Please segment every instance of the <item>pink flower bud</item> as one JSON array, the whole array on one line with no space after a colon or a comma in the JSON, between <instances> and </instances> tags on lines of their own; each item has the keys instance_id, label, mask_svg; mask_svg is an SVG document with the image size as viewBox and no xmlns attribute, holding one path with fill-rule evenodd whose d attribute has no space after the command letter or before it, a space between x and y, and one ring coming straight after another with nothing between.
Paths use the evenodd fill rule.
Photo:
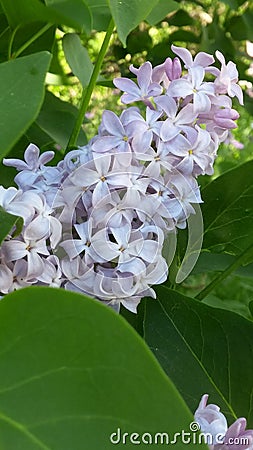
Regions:
<instances>
[{"instance_id":1,"label":"pink flower bud","mask_svg":"<svg viewBox=\"0 0 253 450\"><path fill-rule=\"evenodd\" d=\"M182 71L182 69L180 61L178 57L176 57L172 60L171 58L167 58L165 62L165 70L166 74L170 81L180 78Z\"/></svg>"},{"instance_id":2,"label":"pink flower bud","mask_svg":"<svg viewBox=\"0 0 253 450\"><path fill-rule=\"evenodd\" d=\"M237 111L233 109L227 108L225 108L220 110L214 114L214 120L216 124L220 127L226 129L230 129L235 128L238 126L233 122L239 118L239 115Z\"/></svg>"},{"instance_id":3,"label":"pink flower bud","mask_svg":"<svg viewBox=\"0 0 253 450\"><path fill-rule=\"evenodd\" d=\"M248 450L252 449L253 443L253 430L246 430L247 422L245 418L239 418L229 427L225 436L224 441L224 445L221 447L225 450Z\"/></svg>"}]
</instances>

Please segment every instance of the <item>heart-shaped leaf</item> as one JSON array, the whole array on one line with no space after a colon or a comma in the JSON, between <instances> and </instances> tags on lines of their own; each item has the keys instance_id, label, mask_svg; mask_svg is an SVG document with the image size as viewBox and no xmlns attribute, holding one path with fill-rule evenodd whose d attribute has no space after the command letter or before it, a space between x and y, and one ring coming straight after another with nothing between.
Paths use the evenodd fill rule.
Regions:
<instances>
[{"instance_id":1,"label":"heart-shaped leaf","mask_svg":"<svg viewBox=\"0 0 253 450\"><path fill-rule=\"evenodd\" d=\"M92 299L60 289L34 287L17 291L5 297L0 303L0 441L2 448L10 450L85 450L111 449L113 445L119 443L118 449L139 441L139 449L145 449L148 443L157 441L156 448L164 448L159 432L165 432L173 439L174 433L184 429L188 431L192 416L176 389L167 377L143 340L125 320L107 307ZM188 449L206 449L204 445L189 443ZM179 437L175 448L182 449L182 444Z\"/></svg>"},{"instance_id":2,"label":"heart-shaped leaf","mask_svg":"<svg viewBox=\"0 0 253 450\"><path fill-rule=\"evenodd\" d=\"M144 333L145 339L168 375L181 393L191 409L195 409L202 394L210 393L210 402L218 404L225 415L231 420L243 416L247 418L252 428L253 422L253 410L251 405L252 389L253 357L253 322L246 319L233 312L213 308L193 299L184 296L161 285L157 290L159 301L147 300L145 308Z\"/></svg>"}]
</instances>

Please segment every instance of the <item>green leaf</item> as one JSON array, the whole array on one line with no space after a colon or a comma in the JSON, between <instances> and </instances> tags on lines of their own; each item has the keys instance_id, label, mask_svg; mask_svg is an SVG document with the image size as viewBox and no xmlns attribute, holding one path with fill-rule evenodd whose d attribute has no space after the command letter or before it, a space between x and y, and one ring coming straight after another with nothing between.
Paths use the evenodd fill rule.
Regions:
<instances>
[{"instance_id":1,"label":"green leaf","mask_svg":"<svg viewBox=\"0 0 253 450\"><path fill-rule=\"evenodd\" d=\"M200 43L201 40L201 36L195 34L190 31L179 29L171 34L170 37L170 42L174 42L178 41L179 42L189 42Z\"/></svg>"},{"instance_id":2,"label":"green leaf","mask_svg":"<svg viewBox=\"0 0 253 450\"><path fill-rule=\"evenodd\" d=\"M43 3L38 0L15 0L15 2L11 2L8 0L1 0L2 7L8 19L10 25L13 29L22 24L29 23L37 21L48 21L49 17L47 10Z\"/></svg>"},{"instance_id":3,"label":"green leaf","mask_svg":"<svg viewBox=\"0 0 253 450\"><path fill-rule=\"evenodd\" d=\"M144 335L145 339L166 372L181 393L191 409L195 409L202 394L206 393L210 394L210 402L218 404L223 412L231 421L238 417L246 417L249 422L248 426L253 427L253 411L251 407L253 360L253 322L231 312L211 307L161 286L157 290L159 301L148 300L146 304L144 328Z\"/></svg>"},{"instance_id":4,"label":"green leaf","mask_svg":"<svg viewBox=\"0 0 253 450\"><path fill-rule=\"evenodd\" d=\"M146 18L159 1L157 0L124 0L120 1L116 0L108 0L112 16L116 25L119 38L124 46L126 45L126 38L131 31L142 21Z\"/></svg>"},{"instance_id":5,"label":"green leaf","mask_svg":"<svg viewBox=\"0 0 253 450\"><path fill-rule=\"evenodd\" d=\"M219 254L206 252L202 252L199 256L199 257L191 273L192 274L197 274L202 273L222 271L226 269L234 260L235 259L232 255L224 254Z\"/></svg>"},{"instance_id":6,"label":"green leaf","mask_svg":"<svg viewBox=\"0 0 253 450\"><path fill-rule=\"evenodd\" d=\"M109 23L111 19L111 15L107 0L86 0L86 4L87 4L91 12L93 21L93 26L92 28L98 31L106 31L108 27Z\"/></svg>"},{"instance_id":7,"label":"green leaf","mask_svg":"<svg viewBox=\"0 0 253 450\"><path fill-rule=\"evenodd\" d=\"M71 69L74 74L80 81L85 88L89 83L90 78L93 70L93 65L91 61L87 50L82 44L80 39L78 35L74 33L69 33L64 36L63 41L63 48L66 59Z\"/></svg>"},{"instance_id":8,"label":"green leaf","mask_svg":"<svg viewBox=\"0 0 253 450\"><path fill-rule=\"evenodd\" d=\"M27 146L31 143L36 142L36 144L40 149L41 150L43 149L52 150L55 143L53 138L43 130L40 127L36 121L35 121L27 131L24 136L27 138ZM19 152L21 153L21 159L24 159L24 152L26 147L24 145L23 148L23 153ZM15 156L15 152L16 151L12 152ZM10 157L10 155L7 156Z\"/></svg>"},{"instance_id":9,"label":"green leaf","mask_svg":"<svg viewBox=\"0 0 253 450\"><path fill-rule=\"evenodd\" d=\"M78 112L77 108L75 106L61 100L49 92L46 92L45 99L43 105L36 121L36 123L40 128L42 130L54 140L54 142L64 149L66 148L70 134L73 128ZM85 145L87 142L86 136L83 130L81 129L78 140L78 145Z\"/></svg>"},{"instance_id":10,"label":"green leaf","mask_svg":"<svg viewBox=\"0 0 253 450\"><path fill-rule=\"evenodd\" d=\"M165 431L171 435L183 429L188 430L192 416L173 385L167 377L142 339L124 319L100 303L84 296L59 289L33 287L17 291L5 297L0 303L0 411L1 443L3 449L36 450L84 450L112 449L110 436L119 429L124 433L150 433L153 437L156 432ZM188 444L189 449L206 449L204 445ZM181 449L183 445L179 441L174 448ZM146 448L146 443L140 443L138 448L142 449ZM165 448L162 443L156 448ZM113 435L115 442L118 435Z\"/></svg>"},{"instance_id":11,"label":"green leaf","mask_svg":"<svg viewBox=\"0 0 253 450\"><path fill-rule=\"evenodd\" d=\"M204 233L203 248L215 253L225 252L234 255L239 255L247 248L253 244L253 234L248 231L253 229L253 188L252 181L253 161L249 161L244 164L229 171L214 180L205 187L202 192L202 196L204 203L202 206L202 210L204 222Z\"/></svg>"},{"instance_id":12,"label":"green leaf","mask_svg":"<svg viewBox=\"0 0 253 450\"><path fill-rule=\"evenodd\" d=\"M174 57L174 53L170 50L170 46L171 44L168 38L165 39L163 39L163 41L154 46L153 47L148 53L147 58L150 62L151 61L153 66L158 65L164 62L164 60L168 57Z\"/></svg>"},{"instance_id":13,"label":"green leaf","mask_svg":"<svg viewBox=\"0 0 253 450\"><path fill-rule=\"evenodd\" d=\"M233 39L238 40L243 40L248 38L248 32L247 27L246 27L242 16L235 16L233 17L232 17L226 28L228 32L230 32Z\"/></svg>"},{"instance_id":14,"label":"green leaf","mask_svg":"<svg viewBox=\"0 0 253 450\"><path fill-rule=\"evenodd\" d=\"M153 42L151 37L149 34L148 30L140 30L138 27L130 33L127 38L127 48L126 46L127 53L134 54L141 52L144 50L150 50L152 47Z\"/></svg>"},{"instance_id":15,"label":"green leaf","mask_svg":"<svg viewBox=\"0 0 253 450\"><path fill-rule=\"evenodd\" d=\"M183 26L192 25L194 22L193 18L184 10L183 9L179 9L176 13L172 15L169 20L169 24L172 25L180 27Z\"/></svg>"},{"instance_id":16,"label":"green leaf","mask_svg":"<svg viewBox=\"0 0 253 450\"><path fill-rule=\"evenodd\" d=\"M215 53L218 47L221 52L225 54L227 60L231 59L232 61L235 57L235 49L233 41L229 36L225 29L220 26L219 21L219 15L214 14L212 23L208 24L206 27L202 27L201 46L202 49L210 53Z\"/></svg>"},{"instance_id":17,"label":"green leaf","mask_svg":"<svg viewBox=\"0 0 253 450\"><path fill-rule=\"evenodd\" d=\"M246 318L251 320L252 316L248 304L229 298L231 299L222 299L216 295L210 294L202 302L212 307L214 307L234 312Z\"/></svg>"},{"instance_id":18,"label":"green leaf","mask_svg":"<svg viewBox=\"0 0 253 450\"><path fill-rule=\"evenodd\" d=\"M41 52L6 62L0 65L0 104L2 109L0 116L0 133L1 137L0 148L0 158L6 155L11 148L25 132L38 115L44 96L44 79L49 66L51 55L47 52Z\"/></svg>"},{"instance_id":19,"label":"green leaf","mask_svg":"<svg viewBox=\"0 0 253 450\"><path fill-rule=\"evenodd\" d=\"M159 1L152 10L146 18L147 22L154 26L155 25L162 20L170 13L173 11L176 11L179 7L179 3L173 0L159 0Z\"/></svg>"},{"instance_id":20,"label":"green leaf","mask_svg":"<svg viewBox=\"0 0 253 450\"><path fill-rule=\"evenodd\" d=\"M253 273L251 268L251 277L247 278L234 274L229 277L220 284L216 286L212 293L206 296L204 300L202 300L205 304L209 304L210 306L224 309L235 312L249 319L253 318L249 309L249 303L252 301L253 283L252 275Z\"/></svg>"},{"instance_id":21,"label":"green leaf","mask_svg":"<svg viewBox=\"0 0 253 450\"><path fill-rule=\"evenodd\" d=\"M68 79L66 75L65 75L62 63L61 50L61 44L60 39L55 39L54 44L51 51L52 55L52 58L49 70L50 75L55 74L63 79L65 77L67 81ZM63 84L65 83L60 83Z\"/></svg>"},{"instance_id":22,"label":"green leaf","mask_svg":"<svg viewBox=\"0 0 253 450\"><path fill-rule=\"evenodd\" d=\"M89 8L84 0L46 0L46 5L51 8L48 9L57 13L58 17L63 19L65 24L69 24L70 26L77 27L80 31L84 31L88 34L90 34L91 30L92 19L91 14Z\"/></svg>"},{"instance_id":23,"label":"green leaf","mask_svg":"<svg viewBox=\"0 0 253 450\"><path fill-rule=\"evenodd\" d=\"M16 52L43 28L45 24L41 22L34 22L29 24L25 24L19 27L15 35L15 38L12 47L12 55L15 55ZM52 26L23 50L22 56L33 53L37 53L43 51L47 51L51 52L53 46L55 35L55 28L56 27Z\"/></svg>"},{"instance_id":24,"label":"green leaf","mask_svg":"<svg viewBox=\"0 0 253 450\"><path fill-rule=\"evenodd\" d=\"M19 234L19 232L21 232L23 225L23 220L22 218L8 213L0 206L0 244L1 244L7 235L12 231L15 225L15 229L14 234Z\"/></svg>"},{"instance_id":25,"label":"green leaf","mask_svg":"<svg viewBox=\"0 0 253 450\"><path fill-rule=\"evenodd\" d=\"M0 36L1 34L0 43L0 63L6 61L8 58L8 48L10 40L11 35L11 31L6 17L5 14L0 14L0 31L1 29Z\"/></svg>"},{"instance_id":26,"label":"green leaf","mask_svg":"<svg viewBox=\"0 0 253 450\"><path fill-rule=\"evenodd\" d=\"M15 0L15 2L11 2L8 0L1 0L2 5L11 27L15 28L21 24L30 23L37 21L42 21L54 24L64 24L77 29L80 31L85 31L90 34L91 26L91 16L90 11L84 1L80 0L46 0L46 6L39 0Z\"/></svg>"},{"instance_id":27,"label":"green leaf","mask_svg":"<svg viewBox=\"0 0 253 450\"><path fill-rule=\"evenodd\" d=\"M238 7L237 0L222 0L222 2L226 4L232 9L236 10Z\"/></svg>"},{"instance_id":28,"label":"green leaf","mask_svg":"<svg viewBox=\"0 0 253 450\"><path fill-rule=\"evenodd\" d=\"M244 14L236 16L233 16L230 21L226 28L226 30L230 32L232 36L236 41L241 40L253 40L253 33L252 29L253 17L253 11L247 10Z\"/></svg>"},{"instance_id":29,"label":"green leaf","mask_svg":"<svg viewBox=\"0 0 253 450\"><path fill-rule=\"evenodd\" d=\"M191 274L195 274L211 272L215 272L223 271L231 264L236 260L236 257L228 254L221 254L223 253L218 254L206 252L202 252L199 257L191 273ZM253 264L249 264L238 268L235 273L243 277L252 278L253 274Z\"/></svg>"}]
</instances>

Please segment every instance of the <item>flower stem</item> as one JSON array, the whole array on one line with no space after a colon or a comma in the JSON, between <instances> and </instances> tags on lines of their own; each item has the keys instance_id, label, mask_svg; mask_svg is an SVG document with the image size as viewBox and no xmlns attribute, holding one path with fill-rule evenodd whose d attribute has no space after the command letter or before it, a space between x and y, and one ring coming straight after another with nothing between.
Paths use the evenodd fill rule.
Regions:
<instances>
[{"instance_id":1,"label":"flower stem","mask_svg":"<svg viewBox=\"0 0 253 450\"><path fill-rule=\"evenodd\" d=\"M8 60L9 60L13 57L12 52L12 48L15 36L20 26L19 24L13 31L11 35L8 47Z\"/></svg>"},{"instance_id":2,"label":"flower stem","mask_svg":"<svg viewBox=\"0 0 253 450\"><path fill-rule=\"evenodd\" d=\"M203 299L220 283L245 262L248 257L252 254L253 254L253 244L252 244L242 252L240 256L232 263L222 272L210 283L201 291L197 294L195 298L199 300Z\"/></svg>"},{"instance_id":3,"label":"flower stem","mask_svg":"<svg viewBox=\"0 0 253 450\"><path fill-rule=\"evenodd\" d=\"M81 104L75 124L72 132L67 146L67 150L69 150L76 146L77 139L83 122L84 116L88 108L89 102L97 80L104 58L109 45L110 39L114 29L114 23L113 19L111 19L104 39L95 65L91 76L89 84L85 90L83 90Z\"/></svg>"}]
</instances>

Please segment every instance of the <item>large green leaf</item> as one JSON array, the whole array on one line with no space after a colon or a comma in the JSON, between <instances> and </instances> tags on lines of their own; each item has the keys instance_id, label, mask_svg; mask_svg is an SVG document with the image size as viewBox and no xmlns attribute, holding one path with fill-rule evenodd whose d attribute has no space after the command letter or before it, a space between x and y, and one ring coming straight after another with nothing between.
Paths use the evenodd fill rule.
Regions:
<instances>
[{"instance_id":1,"label":"large green leaf","mask_svg":"<svg viewBox=\"0 0 253 450\"><path fill-rule=\"evenodd\" d=\"M39 22L32 22L34 23L25 24L19 27L15 35L14 41L12 47L12 55L15 55L15 52L19 50L24 45L37 33L41 31L45 25L45 23ZM26 48L22 52L22 56L24 56L33 53L37 53L43 51L48 51L51 53L55 38L55 26L52 25L49 29L36 39Z\"/></svg>"},{"instance_id":2,"label":"large green leaf","mask_svg":"<svg viewBox=\"0 0 253 450\"><path fill-rule=\"evenodd\" d=\"M45 5L39 0L15 0L15 2L7 0L0 0L5 13L12 28L15 28L21 24L27 23L31 23L35 21L42 21L57 24L64 24L82 31L84 30L89 34L91 27L91 14L89 8L83 0L47 0Z\"/></svg>"},{"instance_id":3,"label":"large green leaf","mask_svg":"<svg viewBox=\"0 0 253 450\"><path fill-rule=\"evenodd\" d=\"M126 45L126 38L129 33L142 21L147 17L152 10L157 4L159 0L124 0L120 1L116 0L108 0L110 8L114 21L116 25L119 38L124 45Z\"/></svg>"},{"instance_id":4,"label":"large green leaf","mask_svg":"<svg viewBox=\"0 0 253 450\"><path fill-rule=\"evenodd\" d=\"M63 42L63 48L66 59L75 76L79 79L83 87L85 87L88 85L93 69L93 65L91 61L87 50L82 44L80 39L78 35L74 33L69 33L64 35Z\"/></svg>"},{"instance_id":5,"label":"large green leaf","mask_svg":"<svg viewBox=\"0 0 253 450\"><path fill-rule=\"evenodd\" d=\"M253 322L246 319L232 312L210 307L195 300L182 295L165 287L158 287L158 301L147 301L145 309L144 334L146 340L166 372L174 382L191 409L195 409L202 394L209 393L211 402L218 404L225 415L232 419L243 416L249 420L249 426L253 426L253 411L251 403L253 388L252 384L253 362Z\"/></svg>"},{"instance_id":6,"label":"large green leaf","mask_svg":"<svg viewBox=\"0 0 253 450\"><path fill-rule=\"evenodd\" d=\"M86 31L87 34L89 34L91 30L92 19L90 10L85 1L83 0L46 0L46 4L49 8L50 11L56 12L60 19L65 21L63 23L69 24L76 27L82 31Z\"/></svg>"},{"instance_id":7,"label":"large green leaf","mask_svg":"<svg viewBox=\"0 0 253 450\"><path fill-rule=\"evenodd\" d=\"M0 438L1 448L11 450L80 450L111 449L113 445L110 441L110 435L120 429L122 433L145 433L168 432L172 438L174 433L183 429L188 430L192 417L188 409L173 385L167 377L142 339L125 320L108 308L96 301L61 289L43 288L28 288L9 295L0 302ZM206 447L189 443L188 448L192 450ZM181 449L183 444L179 441L174 448ZM145 449L147 444L141 442L138 448ZM156 448L164 448L164 444L158 444ZM119 448L125 448L125 444L121 442ZM131 445L128 436L127 443ZM118 438L114 435L114 442Z\"/></svg>"},{"instance_id":8,"label":"large green leaf","mask_svg":"<svg viewBox=\"0 0 253 450\"><path fill-rule=\"evenodd\" d=\"M35 119L39 112L44 96L44 79L49 66L51 55L47 52L41 52L6 62L0 65L0 103L1 107L0 120L0 158L6 155L11 148L28 128Z\"/></svg>"},{"instance_id":9,"label":"large green leaf","mask_svg":"<svg viewBox=\"0 0 253 450\"><path fill-rule=\"evenodd\" d=\"M92 28L98 31L102 31L107 30L111 17L111 15L107 0L86 0L86 4L89 6L92 16L93 21L93 25Z\"/></svg>"},{"instance_id":10,"label":"large green leaf","mask_svg":"<svg viewBox=\"0 0 253 450\"><path fill-rule=\"evenodd\" d=\"M166 15L172 12L172 11L176 11L179 7L179 3L173 0L159 0L159 1L152 10L146 18L146 19L151 25L155 25L159 22L166 17Z\"/></svg>"},{"instance_id":11,"label":"large green leaf","mask_svg":"<svg viewBox=\"0 0 253 450\"><path fill-rule=\"evenodd\" d=\"M15 28L21 24L37 21L48 21L49 17L47 9L43 4L43 3L38 0L15 0L15 2L11 2L8 0L1 0L2 7L8 19L9 23L12 28Z\"/></svg>"},{"instance_id":12,"label":"large green leaf","mask_svg":"<svg viewBox=\"0 0 253 450\"><path fill-rule=\"evenodd\" d=\"M20 231L21 231L23 225L23 221L22 218L8 213L0 206L0 245L7 235L14 229L14 233L15 232L15 228Z\"/></svg>"},{"instance_id":13,"label":"large green leaf","mask_svg":"<svg viewBox=\"0 0 253 450\"><path fill-rule=\"evenodd\" d=\"M253 161L249 161L242 165L225 173L210 183L203 189L202 196L204 202L202 208L204 223L204 233L203 248L213 252L226 252L235 255L239 255L244 250L253 244L253 235L251 230L253 229L253 186L252 181L253 165Z\"/></svg>"}]
</instances>

